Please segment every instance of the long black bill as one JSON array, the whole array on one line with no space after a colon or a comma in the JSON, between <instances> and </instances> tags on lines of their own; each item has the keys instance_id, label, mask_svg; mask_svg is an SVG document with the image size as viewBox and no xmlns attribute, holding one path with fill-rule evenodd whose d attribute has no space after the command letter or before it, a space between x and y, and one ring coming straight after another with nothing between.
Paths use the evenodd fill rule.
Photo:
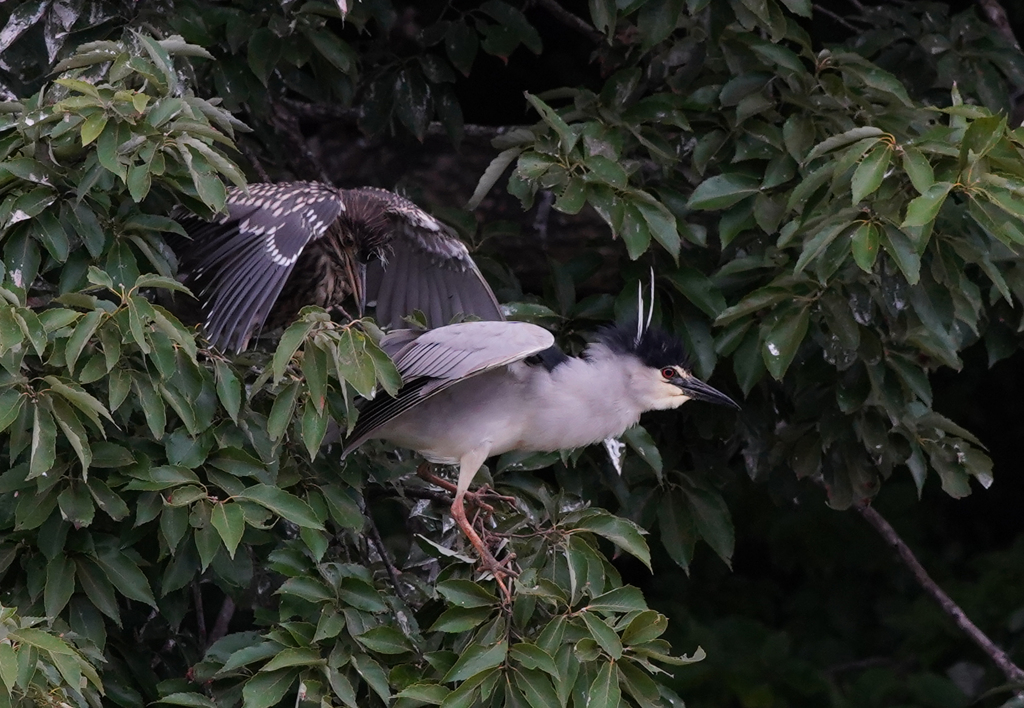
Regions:
<instances>
[{"instance_id":1,"label":"long black bill","mask_svg":"<svg viewBox=\"0 0 1024 708\"><path fill-rule=\"evenodd\" d=\"M729 397L716 389L694 377L690 376L682 380L677 384L691 399L704 401L716 404L727 405L739 409L739 405Z\"/></svg>"}]
</instances>

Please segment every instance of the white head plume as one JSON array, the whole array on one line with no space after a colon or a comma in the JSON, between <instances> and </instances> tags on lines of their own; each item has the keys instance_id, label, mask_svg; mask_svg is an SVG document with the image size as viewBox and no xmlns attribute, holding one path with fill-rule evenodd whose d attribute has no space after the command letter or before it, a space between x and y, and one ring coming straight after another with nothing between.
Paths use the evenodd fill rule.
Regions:
<instances>
[{"instance_id":1,"label":"white head plume","mask_svg":"<svg viewBox=\"0 0 1024 708\"><path fill-rule=\"evenodd\" d=\"M638 301L637 324L636 342L638 345L645 331L649 328L653 317L655 294L655 279L653 267L650 270L650 299L646 318L644 318L644 307L641 283L638 280Z\"/></svg>"}]
</instances>

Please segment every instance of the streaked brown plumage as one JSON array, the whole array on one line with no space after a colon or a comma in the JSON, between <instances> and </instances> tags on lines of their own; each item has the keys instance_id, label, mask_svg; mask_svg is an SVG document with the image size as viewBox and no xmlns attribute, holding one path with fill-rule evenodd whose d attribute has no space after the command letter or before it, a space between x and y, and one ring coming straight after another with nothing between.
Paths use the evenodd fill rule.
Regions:
<instances>
[{"instance_id":1,"label":"streaked brown plumage","mask_svg":"<svg viewBox=\"0 0 1024 708\"><path fill-rule=\"evenodd\" d=\"M345 190L314 182L249 185L248 190L228 190L228 214L209 222L190 215L178 218L190 236L171 240L185 281L199 300L207 339L220 348L243 350L257 333L289 324L303 306L314 305L338 310L349 296L361 307L364 301L375 305L378 323L393 327L416 308L425 313L431 326L441 326L460 313L488 320L504 320L497 301L466 249L449 228L399 195L373 187Z\"/></svg>"}]
</instances>

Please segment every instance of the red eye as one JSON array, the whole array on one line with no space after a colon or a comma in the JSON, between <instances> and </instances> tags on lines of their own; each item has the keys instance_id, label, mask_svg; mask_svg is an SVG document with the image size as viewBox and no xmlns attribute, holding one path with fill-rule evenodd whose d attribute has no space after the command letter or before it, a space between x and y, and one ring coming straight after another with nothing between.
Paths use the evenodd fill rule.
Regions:
<instances>
[{"instance_id":1,"label":"red eye","mask_svg":"<svg viewBox=\"0 0 1024 708\"><path fill-rule=\"evenodd\" d=\"M673 378L676 374L675 369L668 367L661 369L661 374L665 379L669 379Z\"/></svg>"}]
</instances>

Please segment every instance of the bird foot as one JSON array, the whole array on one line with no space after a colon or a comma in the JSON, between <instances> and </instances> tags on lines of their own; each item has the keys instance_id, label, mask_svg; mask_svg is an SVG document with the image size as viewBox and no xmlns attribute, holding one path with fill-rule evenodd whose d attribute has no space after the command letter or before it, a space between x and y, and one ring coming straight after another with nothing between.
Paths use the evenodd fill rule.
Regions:
<instances>
[{"instance_id":1,"label":"bird foot","mask_svg":"<svg viewBox=\"0 0 1024 708\"><path fill-rule=\"evenodd\" d=\"M464 495L465 499L478 509L489 514L494 514L494 507L484 499L514 504L516 500L512 497L499 494L485 485L474 491L467 491ZM430 471L429 463L424 463L418 467L416 473L420 478L453 494L457 494L457 486L452 483L437 476Z\"/></svg>"},{"instance_id":2,"label":"bird foot","mask_svg":"<svg viewBox=\"0 0 1024 708\"><path fill-rule=\"evenodd\" d=\"M502 561L498 561L492 554L487 545L473 527L467 518L462 496L457 494L452 504L451 513L453 519L459 527L475 549L482 565L485 570L491 573L502 592L503 597L506 604L512 604L511 583L506 581L516 578L519 574L510 567L515 558L514 554L508 554Z\"/></svg>"}]
</instances>

